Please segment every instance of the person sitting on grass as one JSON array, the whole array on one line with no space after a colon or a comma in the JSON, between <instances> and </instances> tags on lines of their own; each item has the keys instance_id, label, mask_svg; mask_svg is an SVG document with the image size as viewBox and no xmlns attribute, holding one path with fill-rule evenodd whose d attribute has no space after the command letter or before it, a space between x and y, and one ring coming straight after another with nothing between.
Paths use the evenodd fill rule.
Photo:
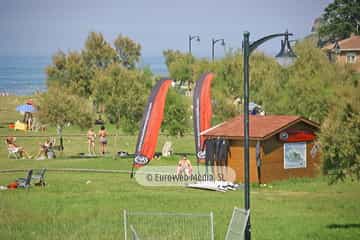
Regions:
<instances>
[{"instance_id":1,"label":"person sitting on grass","mask_svg":"<svg viewBox=\"0 0 360 240\"><path fill-rule=\"evenodd\" d=\"M48 148L47 146L47 151L46 155L48 159L52 159L57 157L56 156L54 149L55 145L55 138L50 138Z\"/></svg>"},{"instance_id":2,"label":"person sitting on grass","mask_svg":"<svg viewBox=\"0 0 360 240\"><path fill-rule=\"evenodd\" d=\"M192 166L190 161L188 160L186 155L183 155L182 159L179 160L178 165L176 170L176 174L179 175L184 174L184 173L188 176L190 176L192 173Z\"/></svg>"},{"instance_id":3,"label":"person sitting on grass","mask_svg":"<svg viewBox=\"0 0 360 240\"><path fill-rule=\"evenodd\" d=\"M47 158L47 153L49 148L51 144L51 142L50 138L47 138L45 142L43 143L39 143L40 147L39 151L35 158L38 160L42 160L46 158Z\"/></svg>"},{"instance_id":4,"label":"person sitting on grass","mask_svg":"<svg viewBox=\"0 0 360 240\"><path fill-rule=\"evenodd\" d=\"M29 159L33 158L26 152L24 148L20 146L15 143L16 139L17 138L13 137L10 136L6 138L6 143L9 149L11 149L15 152L19 153L20 157L24 159L24 155L27 159Z\"/></svg>"}]
</instances>

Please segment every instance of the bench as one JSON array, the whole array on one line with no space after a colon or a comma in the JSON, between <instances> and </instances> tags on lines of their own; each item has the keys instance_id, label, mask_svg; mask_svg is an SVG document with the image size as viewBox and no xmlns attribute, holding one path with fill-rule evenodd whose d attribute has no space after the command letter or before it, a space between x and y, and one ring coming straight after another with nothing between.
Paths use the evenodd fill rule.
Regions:
<instances>
[{"instance_id":1,"label":"bench","mask_svg":"<svg viewBox=\"0 0 360 240\"><path fill-rule=\"evenodd\" d=\"M18 188L23 188L28 189L30 187L33 171L33 169L30 169L28 172L27 177L25 178L20 178L16 179L16 183L18 184Z\"/></svg>"},{"instance_id":2,"label":"bench","mask_svg":"<svg viewBox=\"0 0 360 240\"><path fill-rule=\"evenodd\" d=\"M46 168L42 168L42 169L37 171L32 175L31 180L32 180L36 181L35 185L39 185L43 187L46 185L45 178Z\"/></svg>"}]
</instances>

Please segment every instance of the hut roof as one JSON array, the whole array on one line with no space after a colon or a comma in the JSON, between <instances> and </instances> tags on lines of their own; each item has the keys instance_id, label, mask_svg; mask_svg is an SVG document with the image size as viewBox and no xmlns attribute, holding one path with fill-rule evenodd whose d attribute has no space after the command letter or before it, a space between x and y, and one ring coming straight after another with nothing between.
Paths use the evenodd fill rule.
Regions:
<instances>
[{"instance_id":1,"label":"hut roof","mask_svg":"<svg viewBox=\"0 0 360 240\"><path fill-rule=\"evenodd\" d=\"M337 44L339 48L340 51L352 50L355 51L360 51L360 36L354 35L352 35L352 36L348 38L337 42ZM323 47L324 50L331 50L335 48L336 47L336 43L330 43Z\"/></svg>"},{"instance_id":2,"label":"hut roof","mask_svg":"<svg viewBox=\"0 0 360 240\"><path fill-rule=\"evenodd\" d=\"M303 122L316 128L316 129L320 128L318 124L305 118L299 116L277 115L269 115L265 116L257 115L249 115L249 131L250 139L259 140L266 139L284 130L290 126L295 124L299 122ZM222 137L229 138L240 139L244 137L243 130L244 132L243 123L243 115L241 115L236 117L211 128L201 132L201 135L207 137Z\"/></svg>"}]
</instances>

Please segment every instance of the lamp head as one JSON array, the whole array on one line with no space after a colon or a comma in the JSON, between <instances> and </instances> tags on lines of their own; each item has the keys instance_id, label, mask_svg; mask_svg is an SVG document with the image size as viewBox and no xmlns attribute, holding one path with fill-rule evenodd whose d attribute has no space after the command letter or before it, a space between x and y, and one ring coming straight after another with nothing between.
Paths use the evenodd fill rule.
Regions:
<instances>
[{"instance_id":1,"label":"lamp head","mask_svg":"<svg viewBox=\"0 0 360 240\"><path fill-rule=\"evenodd\" d=\"M190 41L194 39L199 42L200 42L200 38L199 35L189 35L189 39Z\"/></svg>"},{"instance_id":2,"label":"lamp head","mask_svg":"<svg viewBox=\"0 0 360 240\"><path fill-rule=\"evenodd\" d=\"M284 40L281 41L281 49L279 53L275 56L279 64L285 67L286 67L292 64L295 60L297 56L296 55L293 51L290 44L288 37L290 34L286 30Z\"/></svg>"}]
</instances>

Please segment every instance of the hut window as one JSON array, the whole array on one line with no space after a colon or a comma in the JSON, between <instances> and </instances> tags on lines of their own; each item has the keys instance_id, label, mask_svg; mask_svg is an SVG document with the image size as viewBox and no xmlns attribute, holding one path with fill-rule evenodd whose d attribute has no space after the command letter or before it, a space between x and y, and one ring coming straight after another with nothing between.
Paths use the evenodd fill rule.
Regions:
<instances>
[{"instance_id":1,"label":"hut window","mask_svg":"<svg viewBox=\"0 0 360 240\"><path fill-rule=\"evenodd\" d=\"M348 53L346 56L346 62L352 64L352 63L356 63L356 54L354 53Z\"/></svg>"},{"instance_id":2,"label":"hut window","mask_svg":"<svg viewBox=\"0 0 360 240\"><path fill-rule=\"evenodd\" d=\"M301 168L306 168L306 142L297 142L295 143L284 143L284 168L286 169Z\"/></svg>"}]
</instances>

